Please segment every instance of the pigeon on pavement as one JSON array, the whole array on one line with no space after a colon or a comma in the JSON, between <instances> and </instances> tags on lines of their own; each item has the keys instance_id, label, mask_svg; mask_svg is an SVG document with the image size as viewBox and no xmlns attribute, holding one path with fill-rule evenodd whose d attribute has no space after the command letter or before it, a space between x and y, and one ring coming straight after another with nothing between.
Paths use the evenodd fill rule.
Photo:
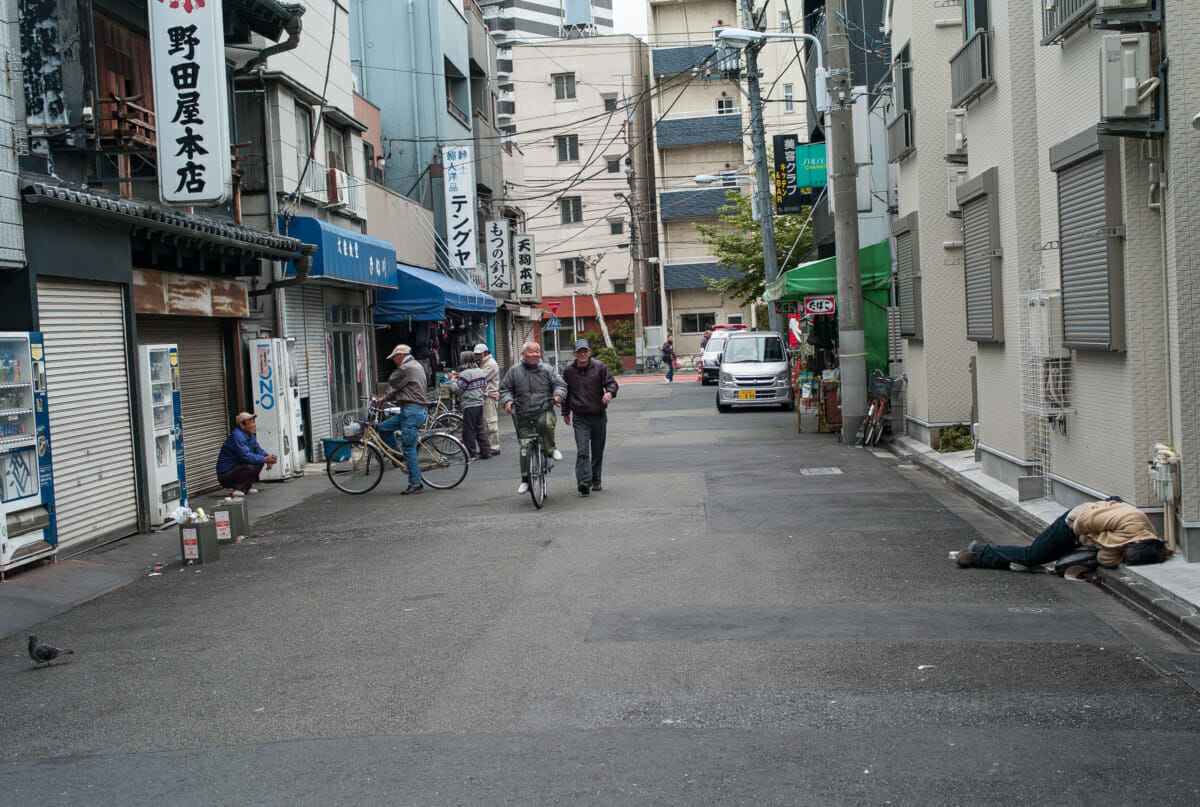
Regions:
<instances>
[{"instance_id":1,"label":"pigeon on pavement","mask_svg":"<svg viewBox=\"0 0 1200 807\"><path fill-rule=\"evenodd\" d=\"M39 642L36 635L29 635L28 651L30 656L37 664L48 664L61 655L74 654L73 650L62 648Z\"/></svg>"}]
</instances>

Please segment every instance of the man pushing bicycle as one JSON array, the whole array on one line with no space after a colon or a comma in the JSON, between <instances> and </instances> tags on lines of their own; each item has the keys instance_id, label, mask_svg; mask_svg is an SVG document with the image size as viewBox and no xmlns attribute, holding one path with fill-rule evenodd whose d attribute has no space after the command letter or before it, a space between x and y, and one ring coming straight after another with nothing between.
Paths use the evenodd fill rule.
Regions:
<instances>
[{"instance_id":1,"label":"man pushing bicycle","mask_svg":"<svg viewBox=\"0 0 1200 807\"><path fill-rule=\"evenodd\" d=\"M521 410L543 412L538 422L538 430L543 436L544 451L554 460L562 460L563 456L555 444L556 417L553 410L554 404L560 404L568 392L566 385L556 369L542 361L542 348L535 342L526 342L522 347L521 361L514 365L505 373L500 386L500 402L506 413L511 413L515 407ZM523 454L520 459L521 483L517 493L524 494L529 491L528 460Z\"/></svg>"}]
</instances>

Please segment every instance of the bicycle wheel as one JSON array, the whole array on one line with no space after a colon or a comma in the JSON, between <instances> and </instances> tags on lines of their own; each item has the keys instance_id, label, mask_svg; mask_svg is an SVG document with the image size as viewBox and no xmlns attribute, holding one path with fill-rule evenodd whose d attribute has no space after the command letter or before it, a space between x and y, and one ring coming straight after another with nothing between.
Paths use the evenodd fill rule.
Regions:
<instances>
[{"instance_id":1,"label":"bicycle wheel","mask_svg":"<svg viewBox=\"0 0 1200 807\"><path fill-rule=\"evenodd\" d=\"M530 490L530 494L536 508L541 509L544 503L547 490L546 469L546 458L542 451L541 440L529 443L528 467Z\"/></svg>"},{"instance_id":2,"label":"bicycle wheel","mask_svg":"<svg viewBox=\"0 0 1200 807\"><path fill-rule=\"evenodd\" d=\"M861 423L856 435L856 446L865 446L871 429L877 405L877 401L872 401L866 415Z\"/></svg>"},{"instance_id":3,"label":"bicycle wheel","mask_svg":"<svg viewBox=\"0 0 1200 807\"><path fill-rule=\"evenodd\" d=\"M433 418L428 430L434 432L443 431L453 433L457 435L461 434L463 422L462 415L457 412L444 412Z\"/></svg>"},{"instance_id":4,"label":"bicycle wheel","mask_svg":"<svg viewBox=\"0 0 1200 807\"><path fill-rule=\"evenodd\" d=\"M870 437L870 445L874 446L878 444L884 430L886 416L889 408L886 399L880 403L875 420L875 424Z\"/></svg>"},{"instance_id":5,"label":"bicycle wheel","mask_svg":"<svg viewBox=\"0 0 1200 807\"><path fill-rule=\"evenodd\" d=\"M457 486L466 476L468 469L468 452L463 443L451 435L443 433L432 433L419 438L417 447L418 461L422 482L436 489L448 489Z\"/></svg>"},{"instance_id":6,"label":"bicycle wheel","mask_svg":"<svg viewBox=\"0 0 1200 807\"><path fill-rule=\"evenodd\" d=\"M364 494L375 488L380 482L384 469L384 458L375 446L363 443L349 443L338 447L326 460L326 473L333 485L343 492L355 495Z\"/></svg>"}]
</instances>

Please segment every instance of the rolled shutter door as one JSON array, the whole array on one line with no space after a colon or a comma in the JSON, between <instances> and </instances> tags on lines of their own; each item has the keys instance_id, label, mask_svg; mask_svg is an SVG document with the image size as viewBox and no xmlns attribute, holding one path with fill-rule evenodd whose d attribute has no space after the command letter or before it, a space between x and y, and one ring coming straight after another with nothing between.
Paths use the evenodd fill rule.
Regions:
<instances>
[{"instance_id":1,"label":"rolled shutter door","mask_svg":"<svg viewBox=\"0 0 1200 807\"><path fill-rule=\"evenodd\" d=\"M197 495L219 488L215 466L220 449L232 426L227 393L227 372L221 319L202 317L139 316L137 323L139 344L176 344L179 351L185 470L188 495Z\"/></svg>"},{"instance_id":2,"label":"rolled shutter door","mask_svg":"<svg viewBox=\"0 0 1200 807\"><path fill-rule=\"evenodd\" d=\"M1107 226L1105 187L1105 157L1099 154L1058 172L1061 271L1064 344L1074 347L1109 348L1112 342L1111 323L1111 290L1109 286L1108 241L1098 233Z\"/></svg>"},{"instance_id":3,"label":"rolled shutter door","mask_svg":"<svg viewBox=\"0 0 1200 807\"><path fill-rule=\"evenodd\" d=\"M67 554L139 531L135 445L133 436L123 288L119 285L70 281L40 277L37 282L39 325L45 340L46 374L59 550Z\"/></svg>"},{"instance_id":4,"label":"rolled shutter door","mask_svg":"<svg viewBox=\"0 0 1200 807\"><path fill-rule=\"evenodd\" d=\"M322 287L313 283L285 289L285 334L296 339L295 353L298 381L301 397L309 400L309 424L312 440L311 454L314 461L322 460L322 438L331 436L329 377L324 322L324 299Z\"/></svg>"},{"instance_id":5,"label":"rolled shutter door","mask_svg":"<svg viewBox=\"0 0 1200 807\"><path fill-rule=\"evenodd\" d=\"M914 286L912 254L912 232L906 232L896 236L898 292L898 301L900 312L900 332L903 337L915 337L916 329Z\"/></svg>"}]
</instances>

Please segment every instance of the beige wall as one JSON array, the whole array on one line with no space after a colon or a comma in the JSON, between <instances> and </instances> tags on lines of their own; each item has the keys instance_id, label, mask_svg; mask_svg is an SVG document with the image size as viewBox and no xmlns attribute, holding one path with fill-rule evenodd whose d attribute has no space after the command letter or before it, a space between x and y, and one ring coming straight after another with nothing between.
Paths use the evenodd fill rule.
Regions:
<instances>
[{"instance_id":1,"label":"beige wall","mask_svg":"<svg viewBox=\"0 0 1200 807\"><path fill-rule=\"evenodd\" d=\"M749 313L733 301L704 290L681 290L672 292L672 315L671 330L674 334L677 354L698 353L702 333L684 333L681 327L681 315L688 314L715 313L717 323L728 323L730 315L742 315L744 324L751 326Z\"/></svg>"},{"instance_id":2,"label":"beige wall","mask_svg":"<svg viewBox=\"0 0 1200 807\"><path fill-rule=\"evenodd\" d=\"M365 194L368 210L367 234L391 242L396 250L398 261L421 268L436 269L434 246L434 222L433 211L393 192L378 184L365 182Z\"/></svg>"}]
</instances>

